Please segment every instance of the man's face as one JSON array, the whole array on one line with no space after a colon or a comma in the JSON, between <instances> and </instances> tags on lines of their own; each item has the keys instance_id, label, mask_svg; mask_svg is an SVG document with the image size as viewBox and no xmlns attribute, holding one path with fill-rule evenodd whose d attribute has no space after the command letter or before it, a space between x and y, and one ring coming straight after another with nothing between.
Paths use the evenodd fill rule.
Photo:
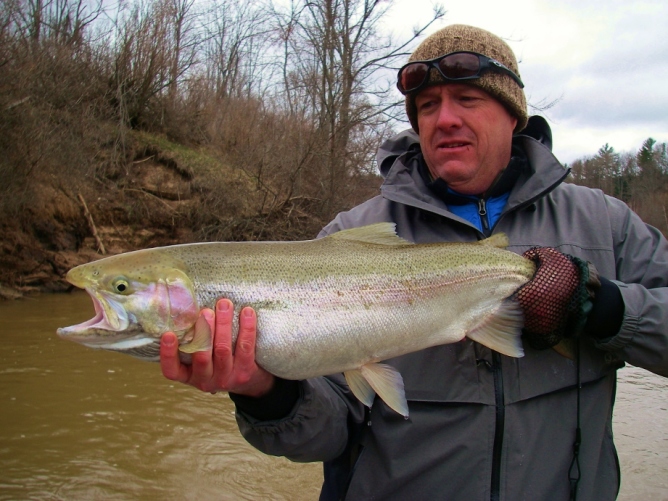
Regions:
<instances>
[{"instance_id":1,"label":"man's face","mask_svg":"<svg viewBox=\"0 0 668 501\"><path fill-rule=\"evenodd\" d=\"M428 87L417 95L415 100L421 147L426 163L433 177L442 179L447 182L450 188L461 194L476 195L481 194L489 188L497 176L507 165L510 159L512 136L517 121L500 102L481 89L465 84L453 83Z\"/></svg>"}]
</instances>

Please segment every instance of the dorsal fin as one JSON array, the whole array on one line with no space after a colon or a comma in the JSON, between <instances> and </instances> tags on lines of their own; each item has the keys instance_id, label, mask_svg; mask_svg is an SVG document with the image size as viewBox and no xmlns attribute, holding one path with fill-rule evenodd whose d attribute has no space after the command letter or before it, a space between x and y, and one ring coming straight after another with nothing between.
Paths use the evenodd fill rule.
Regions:
<instances>
[{"instance_id":1,"label":"dorsal fin","mask_svg":"<svg viewBox=\"0 0 668 501\"><path fill-rule=\"evenodd\" d=\"M480 241L476 242L477 244L482 245L493 247L504 248L508 247L509 243L509 239L505 233L498 233Z\"/></svg>"},{"instance_id":2,"label":"dorsal fin","mask_svg":"<svg viewBox=\"0 0 668 501\"><path fill-rule=\"evenodd\" d=\"M397 236L395 229L396 224L384 222L340 231L329 236L329 238L369 243L383 245L412 245L412 243Z\"/></svg>"}]
</instances>

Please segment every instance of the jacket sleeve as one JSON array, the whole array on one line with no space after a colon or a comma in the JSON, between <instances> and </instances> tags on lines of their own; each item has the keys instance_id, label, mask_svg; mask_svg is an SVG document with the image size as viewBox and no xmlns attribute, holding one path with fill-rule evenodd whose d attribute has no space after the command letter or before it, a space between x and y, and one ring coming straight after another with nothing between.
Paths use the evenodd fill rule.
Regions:
<instances>
[{"instance_id":1,"label":"jacket sleeve","mask_svg":"<svg viewBox=\"0 0 668 501\"><path fill-rule=\"evenodd\" d=\"M245 439L257 449L267 454L286 457L296 462L329 461L341 455L348 445L349 437L356 435L355 430L364 422L365 408L352 394L348 388L342 375L336 375L299 381L300 395L291 412L285 417L274 420L259 420L237 407L236 417L239 428Z\"/></svg>"},{"instance_id":2,"label":"jacket sleeve","mask_svg":"<svg viewBox=\"0 0 668 501\"><path fill-rule=\"evenodd\" d=\"M599 348L613 352L622 359L636 366L641 367L663 376L668 376L668 243L665 238L657 229L647 225L623 203L608 197L609 210L613 224L616 275L614 282L619 286L624 304L624 314L621 328L617 335L598 343Z\"/></svg>"}]
</instances>

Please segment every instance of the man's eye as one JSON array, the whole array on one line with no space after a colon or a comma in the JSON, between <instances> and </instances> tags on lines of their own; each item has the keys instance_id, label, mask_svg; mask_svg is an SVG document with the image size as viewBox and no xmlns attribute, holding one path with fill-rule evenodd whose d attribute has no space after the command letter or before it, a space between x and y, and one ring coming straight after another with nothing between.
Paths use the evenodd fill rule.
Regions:
<instances>
[{"instance_id":1,"label":"man's eye","mask_svg":"<svg viewBox=\"0 0 668 501\"><path fill-rule=\"evenodd\" d=\"M431 100L429 101L425 101L420 103L418 107L418 111L420 111L428 109L434 106L435 105L435 101Z\"/></svg>"}]
</instances>

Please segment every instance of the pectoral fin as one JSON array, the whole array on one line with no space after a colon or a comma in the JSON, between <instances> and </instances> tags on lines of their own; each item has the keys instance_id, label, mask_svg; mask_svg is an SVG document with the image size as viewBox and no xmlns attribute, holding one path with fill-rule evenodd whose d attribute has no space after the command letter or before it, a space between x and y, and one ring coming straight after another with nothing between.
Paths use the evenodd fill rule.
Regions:
<instances>
[{"instance_id":1,"label":"pectoral fin","mask_svg":"<svg viewBox=\"0 0 668 501\"><path fill-rule=\"evenodd\" d=\"M208 351L212 349L212 333L208 323L204 317L200 315L195 324L194 333L192 340L179 346L179 351L186 353L193 353L201 351Z\"/></svg>"},{"instance_id":2,"label":"pectoral fin","mask_svg":"<svg viewBox=\"0 0 668 501\"><path fill-rule=\"evenodd\" d=\"M403 416L408 418L409 412L404 389L403 380L399 372L393 367L387 364L371 363L363 366L359 369L345 372L344 374L351 390L356 397L366 405L370 407L373 401L374 395L377 394L389 407Z\"/></svg>"}]
</instances>

